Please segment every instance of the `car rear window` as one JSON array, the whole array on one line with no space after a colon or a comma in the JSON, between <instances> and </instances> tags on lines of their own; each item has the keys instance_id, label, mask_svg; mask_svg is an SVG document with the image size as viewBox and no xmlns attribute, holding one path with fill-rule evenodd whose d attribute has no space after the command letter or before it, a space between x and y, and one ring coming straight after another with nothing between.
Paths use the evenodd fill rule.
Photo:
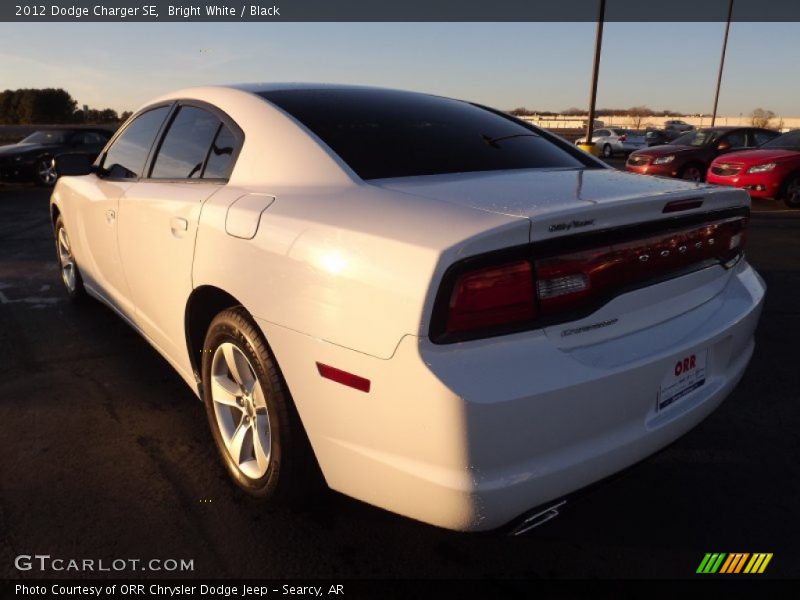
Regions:
<instances>
[{"instance_id":1,"label":"car rear window","mask_svg":"<svg viewBox=\"0 0 800 600\"><path fill-rule=\"evenodd\" d=\"M699 147L711 144L719 137L719 132L715 130L693 130L673 140L672 144L677 145L683 145Z\"/></svg>"},{"instance_id":2,"label":"car rear window","mask_svg":"<svg viewBox=\"0 0 800 600\"><path fill-rule=\"evenodd\" d=\"M261 96L290 114L320 138L362 179L372 179L443 174L447 173L537 168L578 168L593 165L513 119L466 102L409 92L363 89L297 89L262 92Z\"/></svg>"},{"instance_id":3,"label":"car rear window","mask_svg":"<svg viewBox=\"0 0 800 600\"><path fill-rule=\"evenodd\" d=\"M785 149L800 150L800 130L795 130L775 138L763 145L762 148L777 149Z\"/></svg>"}]
</instances>

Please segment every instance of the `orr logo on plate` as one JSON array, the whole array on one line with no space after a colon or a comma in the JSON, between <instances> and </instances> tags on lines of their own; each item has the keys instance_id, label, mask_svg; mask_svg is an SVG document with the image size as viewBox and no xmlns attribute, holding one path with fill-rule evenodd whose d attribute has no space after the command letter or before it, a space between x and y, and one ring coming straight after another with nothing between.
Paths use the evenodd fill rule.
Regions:
<instances>
[{"instance_id":1,"label":"orr logo on plate","mask_svg":"<svg viewBox=\"0 0 800 600\"><path fill-rule=\"evenodd\" d=\"M702 349L679 357L671 366L664 377L658 394L657 405L657 412L662 410L701 388L706 383L706 366L708 350Z\"/></svg>"}]
</instances>

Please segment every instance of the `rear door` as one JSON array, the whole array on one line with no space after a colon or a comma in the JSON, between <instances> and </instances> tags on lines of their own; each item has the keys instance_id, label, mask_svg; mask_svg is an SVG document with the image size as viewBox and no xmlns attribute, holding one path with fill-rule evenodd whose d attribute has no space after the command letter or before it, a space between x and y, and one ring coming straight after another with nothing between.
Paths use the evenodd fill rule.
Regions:
<instances>
[{"instance_id":1,"label":"rear door","mask_svg":"<svg viewBox=\"0 0 800 600\"><path fill-rule=\"evenodd\" d=\"M242 140L241 130L226 116L209 106L179 103L147 165L146 176L130 187L120 199L119 246L127 280L136 309L136 322L160 349L182 368L190 372L185 341L184 318L186 301L192 290L191 274L197 226L203 202L217 191L226 183Z\"/></svg>"}]
</instances>

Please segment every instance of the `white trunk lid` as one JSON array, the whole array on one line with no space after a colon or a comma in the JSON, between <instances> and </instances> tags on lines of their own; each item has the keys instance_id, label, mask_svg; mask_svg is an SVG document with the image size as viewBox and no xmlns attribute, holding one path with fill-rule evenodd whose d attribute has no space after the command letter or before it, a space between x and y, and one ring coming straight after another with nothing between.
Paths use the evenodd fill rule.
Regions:
<instances>
[{"instance_id":1,"label":"white trunk lid","mask_svg":"<svg viewBox=\"0 0 800 600\"><path fill-rule=\"evenodd\" d=\"M655 177L631 174L609 169L561 170L524 170L466 173L378 180L371 180L372 185L496 213L528 218L532 221L531 242L686 214L699 213L739 206L749 206L749 196L741 190ZM665 205L670 202L693 198L703 199L702 205L694 209L668 214L663 213Z\"/></svg>"},{"instance_id":2,"label":"white trunk lid","mask_svg":"<svg viewBox=\"0 0 800 600\"><path fill-rule=\"evenodd\" d=\"M406 193L454 203L485 211L527 218L531 220L530 241L537 242L641 223L733 208L749 206L749 196L741 190L624 173L609 169L581 170L528 170L433 176L376 181L372 184ZM594 345L613 338L634 334L707 304L725 288L731 272L720 266L704 269L622 293L583 318L545 327L544 332L557 347L567 350ZM639 347L639 353L654 352L675 343L675 336L688 335L692 327L697 327L700 316L675 320L671 335L649 340L647 351ZM698 208L664 213L667 203L701 198L702 203Z\"/></svg>"}]
</instances>

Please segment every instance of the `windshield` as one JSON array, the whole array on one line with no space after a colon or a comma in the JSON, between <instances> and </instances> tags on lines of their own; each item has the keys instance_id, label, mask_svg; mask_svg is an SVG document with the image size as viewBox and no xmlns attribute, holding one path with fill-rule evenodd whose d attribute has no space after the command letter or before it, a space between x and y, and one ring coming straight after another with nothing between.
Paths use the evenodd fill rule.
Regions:
<instances>
[{"instance_id":1,"label":"windshield","mask_svg":"<svg viewBox=\"0 0 800 600\"><path fill-rule=\"evenodd\" d=\"M51 130L49 131L38 131L24 138L20 143L52 144L65 144L70 133L69 131L61 130Z\"/></svg>"},{"instance_id":2,"label":"windshield","mask_svg":"<svg viewBox=\"0 0 800 600\"><path fill-rule=\"evenodd\" d=\"M461 101L414 93L375 89L299 89L262 92L261 96L293 116L324 142L362 179L370 179L432 175L449 173L538 168L584 168L593 164L580 158L543 135L510 117Z\"/></svg>"},{"instance_id":3,"label":"windshield","mask_svg":"<svg viewBox=\"0 0 800 600\"><path fill-rule=\"evenodd\" d=\"M671 142L672 145L681 145L698 147L707 145L713 143L719 136L719 132L714 130L694 130L680 136Z\"/></svg>"},{"instance_id":4,"label":"windshield","mask_svg":"<svg viewBox=\"0 0 800 600\"><path fill-rule=\"evenodd\" d=\"M761 146L759 147L762 149L788 149L800 151L800 130L795 130L782 135L769 141Z\"/></svg>"}]
</instances>

